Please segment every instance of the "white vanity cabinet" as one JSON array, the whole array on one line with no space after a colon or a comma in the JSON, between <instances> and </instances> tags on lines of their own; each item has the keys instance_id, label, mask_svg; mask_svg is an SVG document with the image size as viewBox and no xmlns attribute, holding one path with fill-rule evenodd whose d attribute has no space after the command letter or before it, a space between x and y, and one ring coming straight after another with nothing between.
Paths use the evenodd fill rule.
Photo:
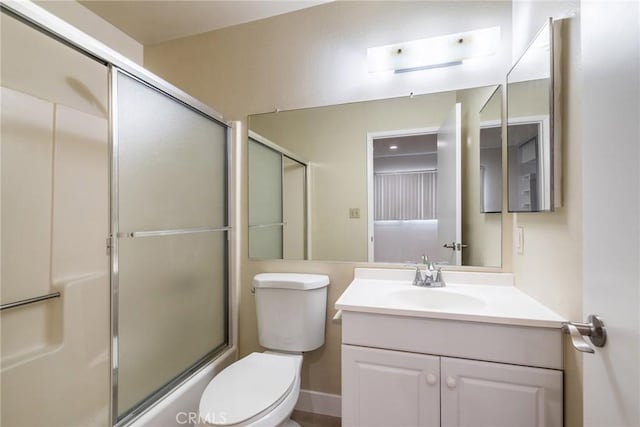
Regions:
<instances>
[{"instance_id":1,"label":"white vanity cabinet","mask_svg":"<svg viewBox=\"0 0 640 427\"><path fill-rule=\"evenodd\" d=\"M434 356L346 345L342 345L342 422L343 426L387 427L392 426L424 426L435 427L440 426L440 357Z\"/></svg>"},{"instance_id":2,"label":"white vanity cabinet","mask_svg":"<svg viewBox=\"0 0 640 427\"><path fill-rule=\"evenodd\" d=\"M415 426L470 427L561 427L563 423L563 382L562 325L566 320L513 286L511 276L507 274L443 272L446 288L426 289L411 285L416 270L370 269L355 269L353 281L335 304L342 322L342 419L344 427L411 427Z\"/></svg>"},{"instance_id":3,"label":"white vanity cabinet","mask_svg":"<svg viewBox=\"0 0 640 427\"><path fill-rule=\"evenodd\" d=\"M351 312L344 312L342 319L343 334L342 355L342 426L381 427L429 426L458 427L561 427L563 423L563 383L561 337L558 329L515 326Z\"/></svg>"},{"instance_id":4,"label":"white vanity cabinet","mask_svg":"<svg viewBox=\"0 0 640 427\"><path fill-rule=\"evenodd\" d=\"M563 378L562 371L461 359L441 357L441 426L446 427L462 426L511 427L524 427L563 426Z\"/></svg>"}]
</instances>

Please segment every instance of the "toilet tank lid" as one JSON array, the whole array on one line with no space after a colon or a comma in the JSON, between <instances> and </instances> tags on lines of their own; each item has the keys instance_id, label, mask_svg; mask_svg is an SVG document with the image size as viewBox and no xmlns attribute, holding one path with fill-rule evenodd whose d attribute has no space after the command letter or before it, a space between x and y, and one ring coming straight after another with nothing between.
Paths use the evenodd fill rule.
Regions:
<instances>
[{"instance_id":1,"label":"toilet tank lid","mask_svg":"<svg viewBox=\"0 0 640 427\"><path fill-rule=\"evenodd\" d=\"M285 289L308 290L316 289L328 286L330 282L328 275L314 274L286 273L260 273L255 276L253 280L253 286L256 288L274 288Z\"/></svg>"}]
</instances>

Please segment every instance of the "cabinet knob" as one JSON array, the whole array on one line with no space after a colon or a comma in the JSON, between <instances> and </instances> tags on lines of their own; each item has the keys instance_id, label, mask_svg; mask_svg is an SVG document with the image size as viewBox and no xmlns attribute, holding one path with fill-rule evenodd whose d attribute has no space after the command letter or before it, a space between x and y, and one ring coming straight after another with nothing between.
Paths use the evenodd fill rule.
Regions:
<instances>
[{"instance_id":1,"label":"cabinet knob","mask_svg":"<svg viewBox=\"0 0 640 427\"><path fill-rule=\"evenodd\" d=\"M456 379L453 377L447 377L446 382L446 384L449 389L453 389L456 387L457 383Z\"/></svg>"},{"instance_id":2,"label":"cabinet knob","mask_svg":"<svg viewBox=\"0 0 640 427\"><path fill-rule=\"evenodd\" d=\"M429 373L426 378L427 384L430 385L435 385L437 382L437 377L433 373Z\"/></svg>"}]
</instances>

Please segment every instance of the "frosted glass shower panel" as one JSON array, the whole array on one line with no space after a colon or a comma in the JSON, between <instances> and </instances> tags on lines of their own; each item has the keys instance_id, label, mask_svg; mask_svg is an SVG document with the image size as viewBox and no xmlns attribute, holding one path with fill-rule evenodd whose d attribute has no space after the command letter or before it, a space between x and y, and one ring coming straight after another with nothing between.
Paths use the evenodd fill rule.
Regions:
<instances>
[{"instance_id":1,"label":"frosted glass shower panel","mask_svg":"<svg viewBox=\"0 0 640 427\"><path fill-rule=\"evenodd\" d=\"M129 419L147 407L204 361L223 349L227 342L228 236L227 225L227 169L226 126L118 70L114 70L117 84L117 139L114 144L117 175L116 220L113 225L118 238L114 288L117 301L115 326L117 345L117 389L115 393L118 420Z\"/></svg>"},{"instance_id":2,"label":"frosted glass shower panel","mask_svg":"<svg viewBox=\"0 0 640 427\"><path fill-rule=\"evenodd\" d=\"M119 334L118 409L121 415L151 395L203 357L226 343L226 254L227 232L212 232L168 236L121 239L119 251L120 262L119 281Z\"/></svg>"},{"instance_id":3,"label":"frosted glass shower panel","mask_svg":"<svg viewBox=\"0 0 640 427\"><path fill-rule=\"evenodd\" d=\"M252 258L275 259L282 259L283 255L283 165L282 154L256 141L249 139L248 156L249 168L250 172L249 178L249 254Z\"/></svg>"},{"instance_id":4,"label":"frosted glass shower panel","mask_svg":"<svg viewBox=\"0 0 640 427\"><path fill-rule=\"evenodd\" d=\"M118 73L117 87L118 91L118 132L120 220L120 231L125 232L174 229L193 227L221 227L226 225L226 131L225 127L123 73Z\"/></svg>"}]
</instances>

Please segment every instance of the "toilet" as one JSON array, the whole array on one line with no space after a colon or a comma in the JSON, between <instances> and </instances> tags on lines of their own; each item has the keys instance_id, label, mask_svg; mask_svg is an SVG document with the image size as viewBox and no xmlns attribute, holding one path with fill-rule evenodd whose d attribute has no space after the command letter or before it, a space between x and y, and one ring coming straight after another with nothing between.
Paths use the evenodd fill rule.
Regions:
<instances>
[{"instance_id":1,"label":"toilet","mask_svg":"<svg viewBox=\"0 0 640 427\"><path fill-rule=\"evenodd\" d=\"M199 426L262 426L269 427L282 426L293 427L299 425L289 418L297 402L300 389L300 375L303 357L302 352L314 350L322 346L324 342L327 288L330 279L325 275L285 273L261 273L253 278L253 289L255 293L259 343L268 350L262 353L255 352L233 363L212 379L202 394L199 406Z\"/></svg>"}]
</instances>

